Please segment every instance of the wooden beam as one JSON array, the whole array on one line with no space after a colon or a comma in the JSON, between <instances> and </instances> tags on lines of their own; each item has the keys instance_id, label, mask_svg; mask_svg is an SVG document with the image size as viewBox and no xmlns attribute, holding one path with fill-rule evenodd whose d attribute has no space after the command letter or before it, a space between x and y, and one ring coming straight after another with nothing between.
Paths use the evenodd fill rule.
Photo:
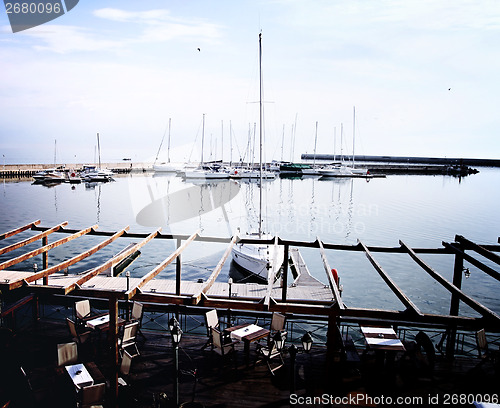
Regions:
<instances>
[{"instance_id":1,"label":"wooden beam","mask_svg":"<svg viewBox=\"0 0 500 408\"><path fill-rule=\"evenodd\" d=\"M0 240L2 240L11 236L16 235L16 234L31 228L41 223L40 219L35 221L18 228L2 234L0 234Z\"/></svg>"},{"instance_id":2,"label":"wooden beam","mask_svg":"<svg viewBox=\"0 0 500 408\"><path fill-rule=\"evenodd\" d=\"M33 242L43 238L63 227L69 223L66 221L62 223L47 230L46 231L24 240L10 245L2 248L0 250L0 255L22 247Z\"/></svg>"},{"instance_id":3,"label":"wooden beam","mask_svg":"<svg viewBox=\"0 0 500 408\"><path fill-rule=\"evenodd\" d=\"M198 304L201 299L201 295L202 293L206 294L209 290L217 278L225 262L229 256L234 245L238 239L238 237L235 233L230 243L226 249L222 257L208 279L203 287L198 294L193 295L194 304Z\"/></svg>"},{"instance_id":4,"label":"wooden beam","mask_svg":"<svg viewBox=\"0 0 500 408\"><path fill-rule=\"evenodd\" d=\"M324 268L330 288L334 296L335 301L341 311L346 308L343 302L337 285L333 278L328 260L326 256L322 241L317 236L317 240L319 247L320 253L323 263Z\"/></svg>"},{"instance_id":5,"label":"wooden beam","mask_svg":"<svg viewBox=\"0 0 500 408\"><path fill-rule=\"evenodd\" d=\"M198 230L190 236L183 245L179 247L168 257L164 261L151 271L143 277L139 283L134 287L128 290L125 294L126 298L131 299L137 292L141 288L148 282L158 275L161 271L171 263L178 255L182 253L191 242L194 241L199 233L199 230Z\"/></svg>"},{"instance_id":6,"label":"wooden beam","mask_svg":"<svg viewBox=\"0 0 500 408\"><path fill-rule=\"evenodd\" d=\"M29 283L49 276L54 273L62 270L88 257L109 244L125 233L129 229L129 225L111 237L102 242L83 253L76 256L70 259L34 274L22 280L20 280L10 283L9 290L16 289L24 284L24 280Z\"/></svg>"},{"instance_id":7,"label":"wooden beam","mask_svg":"<svg viewBox=\"0 0 500 408\"><path fill-rule=\"evenodd\" d=\"M485 317L489 317L495 319L500 323L500 316L472 298L467 295L460 289L447 280L435 271L420 258L415 253L413 250L402 241L400 241L401 246L405 249L413 260L425 271L437 281L445 288L449 291L455 294L465 303L473 309Z\"/></svg>"},{"instance_id":8,"label":"wooden beam","mask_svg":"<svg viewBox=\"0 0 500 408\"><path fill-rule=\"evenodd\" d=\"M500 265L500 256L471 241L460 235L456 235L455 238L456 241L464 245L469 249L474 251L486 258L499 265Z\"/></svg>"},{"instance_id":9,"label":"wooden beam","mask_svg":"<svg viewBox=\"0 0 500 408\"><path fill-rule=\"evenodd\" d=\"M117 263L126 258L135 252L155 237L159 232L162 228L159 228L148 236L142 241L129 248L129 249L122 252L118 255L110 259L106 262L98 267L94 268L89 272L83 275L77 282L73 283L65 288L66 295L77 287L80 286L95 276L111 267L115 263Z\"/></svg>"},{"instance_id":10,"label":"wooden beam","mask_svg":"<svg viewBox=\"0 0 500 408\"><path fill-rule=\"evenodd\" d=\"M375 260L367 247L359 240L358 241L359 245L363 248L367 257L382 278L393 292L398 298L406 307L407 309L412 311L416 314L421 316L423 314L419 309L407 296L387 274L382 268L379 263Z\"/></svg>"},{"instance_id":11,"label":"wooden beam","mask_svg":"<svg viewBox=\"0 0 500 408\"><path fill-rule=\"evenodd\" d=\"M79 237L88 233L92 230L98 228L98 224L93 226L85 229L71 235L54 242L54 243L46 245L36 250L34 250L25 254L7 261L0 264L0 270L5 269L11 266L33 257L40 254L48 251L69 241Z\"/></svg>"},{"instance_id":12,"label":"wooden beam","mask_svg":"<svg viewBox=\"0 0 500 408\"><path fill-rule=\"evenodd\" d=\"M445 247L450 249L456 253L461 255L467 261L489 275L500 282L500 273L471 256L466 253L456 246L456 244L448 243L443 241L442 243Z\"/></svg>"}]
</instances>

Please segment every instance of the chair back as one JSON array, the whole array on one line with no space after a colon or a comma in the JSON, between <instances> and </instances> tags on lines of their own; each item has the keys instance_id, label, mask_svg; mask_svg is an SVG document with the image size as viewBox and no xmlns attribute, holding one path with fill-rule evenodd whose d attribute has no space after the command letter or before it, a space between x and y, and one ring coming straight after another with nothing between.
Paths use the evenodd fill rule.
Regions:
<instances>
[{"instance_id":1,"label":"chair back","mask_svg":"<svg viewBox=\"0 0 500 408\"><path fill-rule=\"evenodd\" d=\"M90 316L91 312L90 303L91 302L87 299L81 301L75 302L75 313L77 318L79 319L83 319Z\"/></svg>"},{"instance_id":2,"label":"chair back","mask_svg":"<svg viewBox=\"0 0 500 408\"><path fill-rule=\"evenodd\" d=\"M76 328L75 322L68 318L66 318L66 321L70 332L73 338L78 338L78 334Z\"/></svg>"},{"instance_id":3,"label":"chair back","mask_svg":"<svg viewBox=\"0 0 500 408\"><path fill-rule=\"evenodd\" d=\"M133 357L126 351L124 349L124 351L121 364L120 367L120 372L124 375L128 375L130 371L132 361Z\"/></svg>"},{"instance_id":4,"label":"chair back","mask_svg":"<svg viewBox=\"0 0 500 408\"><path fill-rule=\"evenodd\" d=\"M220 331L214 327L210 327L213 343L214 347L219 349L223 350L223 346L222 337Z\"/></svg>"},{"instance_id":5,"label":"chair back","mask_svg":"<svg viewBox=\"0 0 500 408\"><path fill-rule=\"evenodd\" d=\"M143 304L139 302L135 301L133 303L131 314L131 320L136 321L140 321L142 320L143 310Z\"/></svg>"},{"instance_id":6,"label":"chair back","mask_svg":"<svg viewBox=\"0 0 500 408\"><path fill-rule=\"evenodd\" d=\"M82 407L95 405L97 403L103 402L104 398L106 383L97 384L85 387L82 388L81 399Z\"/></svg>"},{"instance_id":7,"label":"chair back","mask_svg":"<svg viewBox=\"0 0 500 408\"><path fill-rule=\"evenodd\" d=\"M57 346L58 366L62 366L70 364L75 364L78 360L78 350L76 342L69 342L71 343L58 344Z\"/></svg>"},{"instance_id":8,"label":"chair back","mask_svg":"<svg viewBox=\"0 0 500 408\"><path fill-rule=\"evenodd\" d=\"M206 325L209 332L211 328L217 328L219 327L219 323L217 311L218 310L214 309L209 311L205 313L206 321Z\"/></svg>"},{"instance_id":9,"label":"chair back","mask_svg":"<svg viewBox=\"0 0 500 408\"><path fill-rule=\"evenodd\" d=\"M137 333L138 327L138 322L134 322L132 323L126 324L124 327L122 339L122 344L130 343L130 342L134 341Z\"/></svg>"},{"instance_id":10,"label":"chair back","mask_svg":"<svg viewBox=\"0 0 500 408\"><path fill-rule=\"evenodd\" d=\"M276 312L273 312L271 323L271 332L280 331L284 330L285 326L286 317L280 313Z\"/></svg>"},{"instance_id":11,"label":"chair back","mask_svg":"<svg viewBox=\"0 0 500 408\"><path fill-rule=\"evenodd\" d=\"M482 329L476 332L476 339L479 356L480 357L481 357L485 356L488 352L488 345L486 337L485 331L486 330Z\"/></svg>"}]
</instances>

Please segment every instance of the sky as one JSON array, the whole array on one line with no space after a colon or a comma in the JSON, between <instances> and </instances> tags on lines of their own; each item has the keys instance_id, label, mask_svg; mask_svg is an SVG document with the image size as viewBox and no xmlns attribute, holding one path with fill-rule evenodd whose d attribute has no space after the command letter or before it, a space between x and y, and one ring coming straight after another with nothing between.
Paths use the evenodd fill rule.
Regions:
<instances>
[{"instance_id":1,"label":"sky","mask_svg":"<svg viewBox=\"0 0 500 408\"><path fill-rule=\"evenodd\" d=\"M234 160L247 156L247 147L253 140L255 122L258 130L259 68L258 34L262 32L262 65L264 98L265 160L299 160L302 153L313 153L315 144L317 153L352 154L354 142L355 154L451 157L499 158L500 100L500 2L493 0L243 0L101 1L81 0L75 8L53 21L13 34L4 6L0 6L0 152L4 163L53 163L55 154L58 163L95 161L98 132L102 162L154 160L164 137L159 159L166 158L169 118L172 161L199 160L204 133L204 158Z\"/></svg>"}]
</instances>

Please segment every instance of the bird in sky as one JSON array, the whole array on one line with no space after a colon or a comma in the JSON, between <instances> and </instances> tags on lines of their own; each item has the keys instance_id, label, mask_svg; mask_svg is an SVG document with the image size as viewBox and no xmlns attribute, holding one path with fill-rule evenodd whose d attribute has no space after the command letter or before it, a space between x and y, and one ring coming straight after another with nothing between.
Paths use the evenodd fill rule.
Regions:
<instances>
[{"instance_id":1,"label":"bird in sky","mask_svg":"<svg viewBox=\"0 0 500 408\"><path fill-rule=\"evenodd\" d=\"M199 48L196 49L199 51L201 51L201 49Z\"/></svg>"}]
</instances>

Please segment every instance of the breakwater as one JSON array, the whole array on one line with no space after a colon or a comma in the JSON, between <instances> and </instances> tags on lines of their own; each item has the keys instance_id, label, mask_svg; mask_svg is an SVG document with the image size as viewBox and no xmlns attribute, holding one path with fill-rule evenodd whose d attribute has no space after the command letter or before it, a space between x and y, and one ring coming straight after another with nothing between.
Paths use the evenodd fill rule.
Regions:
<instances>
[{"instance_id":1,"label":"breakwater","mask_svg":"<svg viewBox=\"0 0 500 408\"><path fill-rule=\"evenodd\" d=\"M53 168L57 168L63 171L75 170L76 171L82 170L84 166L89 165L88 162L84 164L16 164L5 165L0 167L0 178L8 179L21 178L28 178L33 177L33 175L40 171ZM136 172L143 172L152 170L152 163L138 162L119 162L115 163L102 163L100 167L108 169L117 174Z\"/></svg>"},{"instance_id":2,"label":"breakwater","mask_svg":"<svg viewBox=\"0 0 500 408\"><path fill-rule=\"evenodd\" d=\"M437 165L468 166L497 167L500 167L500 159L459 158L420 157L404 156L382 156L360 155L355 155L354 158L356 162L382 162L389 163L412 164L433 164ZM314 160L312 159L328 161L340 160L340 155L335 156L331 154L302 154L300 159L307 160ZM352 160L352 156L344 156L344 160Z\"/></svg>"}]
</instances>

